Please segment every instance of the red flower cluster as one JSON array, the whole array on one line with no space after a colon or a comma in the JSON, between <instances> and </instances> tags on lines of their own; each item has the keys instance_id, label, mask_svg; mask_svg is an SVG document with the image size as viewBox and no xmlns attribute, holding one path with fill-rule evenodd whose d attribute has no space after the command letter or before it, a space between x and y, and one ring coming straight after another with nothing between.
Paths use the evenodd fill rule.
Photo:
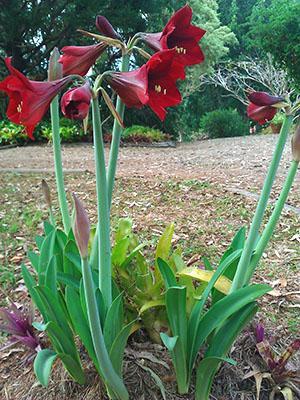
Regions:
<instances>
[{"instance_id":1,"label":"red flower cluster","mask_svg":"<svg viewBox=\"0 0 300 400\"><path fill-rule=\"evenodd\" d=\"M253 92L248 95L250 102L247 108L247 113L248 117L262 125L269 121L273 119L278 110L278 105L286 100L282 97L273 96L265 92Z\"/></svg>"},{"instance_id":2,"label":"red flower cluster","mask_svg":"<svg viewBox=\"0 0 300 400\"><path fill-rule=\"evenodd\" d=\"M24 126L29 137L33 140L33 132L35 127L41 120L47 111L52 100L59 92L71 79L70 77L66 77L59 80L48 82L38 82L30 80L24 76L21 72L14 68L11 64L11 58L6 58L5 62L10 73L11 74L0 83L0 90L5 91L9 97L9 103L7 111L7 116L9 120L17 124Z\"/></svg>"},{"instance_id":3,"label":"red flower cluster","mask_svg":"<svg viewBox=\"0 0 300 400\"><path fill-rule=\"evenodd\" d=\"M112 72L106 78L110 85L117 93L125 104L129 107L141 108L145 105L149 105L152 110L156 113L162 121L166 115L166 107L174 106L181 102L181 96L176 86L176 80L183 76L184 68L182 64L178 62L175 49L155 53L148 61L145 65L133 71L127 72Z\"/></svg>"},{"instance_id":4,"label":"red flower cluster","mask_svg":"<svg viewBox=\"0 0 300 400\"><path fill-rule=\"evenodd\" d=\"M176 48L178 60L185 66L198 64L204 61L204 55L198 43L199 41L204 35L206 31L191 24L192 14L192 10L190 6L186 5L177 11L171 18L166 25L163 31L158 33L143 33L142 36L143 40L155 51L159 51Z\"/></svg>"}]
</instances>

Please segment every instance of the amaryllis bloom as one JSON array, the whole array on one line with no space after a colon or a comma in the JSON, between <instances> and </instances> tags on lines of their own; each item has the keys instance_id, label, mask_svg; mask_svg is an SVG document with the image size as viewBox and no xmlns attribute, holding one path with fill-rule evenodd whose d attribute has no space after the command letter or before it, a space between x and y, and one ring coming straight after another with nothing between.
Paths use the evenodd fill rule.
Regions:
<instances>
[{"instance_id":1,"label":"amaryllis bloom","mask_svg":"<svg viewBox=\"0 0 300 400\"><path fill-rule=\"evenodd\" d=\"M267 122L272 120L280 107L280 106L285 99L282 97L273 96L265 92L253 92L248 95L250 102L247 108L247 113L248 117L257 122L261 125L265 124Z\"/></svg>"},{"instance_id":2,"label":"amaryllis bloom","mask_svg":"<svg viewBox=\"0 0 300 400\"><path fill-rule=\"evenodd\" d=\"M75 74L83 76L87 74L90 68L94 65L96 61L104 51L108 45L102 42L97 44L88 46L66 46L62 48L63 55L60 57L59 61L63 66L63 75L65 76Z\"/></svg>"},{"instance_id":3,"label":"amaryllis bloom","mask_svg":"<svg viewBox=\"0 0 300 400\"><path fill-rule=\"evenodd\" d=\"M5 91L9 97L9 103L7 111L7 116L10 121L25 127L27 135L32 139L35 127L41 120L47 111L52 100L59 92L71 79L69 76L61 79L49 82L39 82L30 80L11 65L11 58L6 58L5 63L10 73L11 74L0 83L0 90Z\"/></svg>"},{"instance_id":4,"label":"amaryllis bloom","mask_svg":"<svg viewBox=\"0 0 300 400\"><path fill-rule=\"evenodd\" d=\"M106 78L110 85L117 93L125 104L129 107L141 108L145 105L149 105L152 110L156 113L161 120L165 119L166 113L166 107L174 106L181 102L181 96L176 86L176 80L182 76L184 69L183 65L177 61L176 53L175 49L155 53L142 67L130 72L112 72Z\"/></svg>"},{"instance_id":5,"label":"amaryllis bloom","mask_svg":"<svg viewBox=\"0 0 300 400\"><path fill-rule=\"evenodd\" d=\"M69 90L62 96L61 103L61 109L64 116L70 119L83 120L88 114L92 96L91 95L90 85L87 81L85 84L79 87L73 88Z\"/></svg>"},{"instance_id":6,"label":"amaryllis bloom","mask_svg":"<svg viewBox=\"0 0 300 400\"><path fill-rule=\"evenodd\" d=\"M166 25L163 31L158 33L143 33L142 38L154 51L158 51L175 48L177 52L177 57L184 66L198 64L204 61L204 55L198 43L199 41L204 35L206 31L191 24L192 14L192 10L190 6L186 5L180 9L174 14Z\"/></svg>"},{"instance_id":7,"label":"amaryllis bloom","mask_svg":"<svg viewBox=\"0 0 300 400\"><path fill-rule=\"evenodd\" d=\"M104 16L100 15L99 14L96 18L96 22L95 23L98 30L102 35L115 39L121 39L121 37L115 30L108 20Z\"/></svg>"}]
</instances>

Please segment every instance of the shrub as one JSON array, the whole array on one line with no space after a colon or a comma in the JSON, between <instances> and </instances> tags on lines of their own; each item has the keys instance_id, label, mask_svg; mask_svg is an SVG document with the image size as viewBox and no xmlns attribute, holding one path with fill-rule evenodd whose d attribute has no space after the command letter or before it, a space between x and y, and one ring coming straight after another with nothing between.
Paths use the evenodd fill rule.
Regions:
<instances>
[{"instance_id":1,"label":"shrub","mask_svg":"<svg viewBox=\"0 0 300 400\"><path fill-rule=\"evenodd\" d=\"M221 109L206 113L201 119L200 124L200 128L211 138L231 137L238 136L243 136L249 133L249 127L247 122L245 122L241 115L234 109Z\"/></svg>"},{"instance_id":2,"label":"shrub","mask_svg":"<svg viewBox=\"0 0 300 400\"><path fill-rule=\"evenodd\" d=\"M134 143L143 142L151 143L154 142L161 142L167 140L169 140L170 136L157 129L152 128L139 125L133 125L133 126L126 128L123 133L122 137L124 142L136 142Z\"/></svg>"},{"instance_id":3,"label":"shrub","mask_svg":"<svg viewBox=\"0 0 300 400\"><path fill-rule=\"evenodd\" d=\"M22 144L28 141L29 140L28 136L24 133L24 129L21 125L16 125L6 120L2 120L4 121L0 121L0 146L3 145L11 145Z\"/></svg>"}]
</instances>

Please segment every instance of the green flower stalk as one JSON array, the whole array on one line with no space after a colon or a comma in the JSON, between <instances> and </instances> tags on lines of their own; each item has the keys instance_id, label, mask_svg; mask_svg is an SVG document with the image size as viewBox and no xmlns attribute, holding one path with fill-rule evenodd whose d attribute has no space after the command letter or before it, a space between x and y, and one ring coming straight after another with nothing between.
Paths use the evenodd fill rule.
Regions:
<instances>
[{"instance_id":1,"label":"green flower stalk","mask_svg":"<svg viewBox=\"0 0 300 400\"><path fill-rule=\"evenodd\" d=\"M231 292L232 292L244 286L247 274L247 272L255 245L259 234L259 231L267 205L278 168L293 119L292 115L286 115L275 150L263 187L262 191L250 229L247 240L237 267L236 273L231 288Z\"/></svg>"},{"instance_id":2,"label":"green flower stalk","mask_svg":"<svg viewBox=\"0 0 300 400\"><path fill-rule=\"evenodd\" d=\"M75 216L74 233L81 257L84 291L87 309L88 320L95 352L101 372L101 374L112 399L128 400L129 396L126 388L122 380L114 369L106 347L102 330L101 325L96 297L95 292L95 288L91 271L88 261L88 246L90 231L90 226L88 216L84 208L81 203L73 193L75 208Z\"/></svg>"},{"instance_id":3,"label":"green flower stalk","mask_svg":"<svg viewBox=\"0 0 300 400\"><path fill-rule=\"evenodd\" d=\"M62 220L65 232L68 233L71 227L71 221L69 213L68 208L64 183L64 179L62 163L61 148L60 130L59 117L59 107L58 96L56 96L51 103L50 108L52 130L53 148L54 156L55 174L58 196L59 204L62 217Z\"/></svg>"},{"instance_id":4,"label":"green flower stalk","mask_svg":"<svg viewBox=\"0 0 300 400\"><path fill-rule=\"evenodd\" d=\"M290 166L287 177L281 192L271 216L264 230L260 239L253 255L249 266L247 270L245 281L246 286L249 282L253 274L255 269L259 262L271 238L281 214L291 188L298 169L299 161L293 160Z\"/></svg>"},{"instance_id":5,"label":"green flower stalk","mask_svg":"<svg viewBox=\"0 0 300 400\"><path fill-rule=\"evenodd\" d=\"M115 179L119 149L121 136L123 129L120 125L118 121L115 119L113 127L112 136L112 141L111 145L107 176L108 194L108 200L109 208L111 207L112 197ZM97 226L95 237L93 243L90 261L94 268L97 262L98 256L98 242L99 232ZM129 70L130 54L123 54L122 61L121 71L124 72ZM125 105L118 96L117 98L116 109L122 120L124 116Z\"/></svg>"},{"instance_id":6,"label":"green flower stalk","mask_svg":"<svg viewBox=\"0 0 300 400\"><path fill-rule=\"evenodd\" d=\"M92 109L94 133L94 147L96 171L96 181L97 203L98 219L97 230L99 234L94 239L97 243L99 251L98 255L99 281L99 287L102 293L107 308L111 305L112 299L112 284L111 261L110 230L109 204L108 201L107 184L105 160L104 142L103 141L101 122L98 99L94 93L92 101Z\"/></svg>"},{"instance_id":7,"label":"green flower stalk","mask_svg":"<svg viewBox=\"0 0 300 400\"><path fill-rule=\"evenodd\" d=\"M62 162L61 149L60 129L59 114L59 106L58 95L52 101L50 105L50 110L52 130L53 146L54 157L55 173L59 204L60 209L64 228L65 232L68 233L71 227L71 221L69 213L68 208L64 183L64 179ZM50 56L49 62L48 75L48 80L51 81L62 78L62 65L58 62L60 54L57 48L54 48Z\"/></svg>"}]
</instances>

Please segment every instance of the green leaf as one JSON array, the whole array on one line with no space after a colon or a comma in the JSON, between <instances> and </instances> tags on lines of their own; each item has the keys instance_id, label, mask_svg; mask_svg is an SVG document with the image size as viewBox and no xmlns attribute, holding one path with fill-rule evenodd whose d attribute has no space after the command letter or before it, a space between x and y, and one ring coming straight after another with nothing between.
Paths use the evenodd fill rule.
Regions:
<instances>
[{"instance_id":1,"label":"green leaf","mask_svg":"<svg viewBox=\"0 0 300 400\"><path fill-rule=\"evenodd\" d=\"M124 353L128 338L130 336L131 330L134 325L136 321L132 321L121 329L121 330L115 339L111 346L110 353L110 358L113 366L115 370L120 377L122 377L122 367L124 355Z\"/></svg>"},{"instance_id":2,"label":"green leaf","mask_svg":"<svg viewBox=\"0 0 300 400\"><path fill-rule=\"evenodd\" d=\"M34 371L39 382L44 386L48 386L50 374L51 372L52 366L58 355L57 353L52 350L48 349L42 349L44 350L39 351L36 356L34 362Z\"/></svg>"},{"instance_id":3,"label":"green leaf","mask_svg":"<svg viewBox=\"0 0 300 400\"><path fill-rule=\"evenodd\" d=\"M161 307L165 306L165 301L162 297L162 299L153 300L145 302L142 307L141 307L139 311L139 315L143 314L143 313L152 308L157 307Z\"/></svg>"},{"instance_id":4,"label":"green leaf","mask_svg":"<svg viewBox=\"0 0 300 400\"><path fill-rule=\"evenodd\" d=\"M45 286L49 288L53 294L53 295L57 296L57 269L56 256L53 256L50 261L47 267L45 275Z\"/></svg>"},{"instance_id":5,"label":"green leaf","mask_svg":"<svg viewBox=\"0 0 300 400\"><path fill-rule=\"evenodd\" d=\"M74 380L78 383L83 385L84 384L86 380L85 375L81 367L80 363L71 356L68 354L63 353L59 353L58 355L67 370Z\"/></svg>"},{"instance_id":6,"label":"green leaf","mask_svg":"<svg viewBox=\"0 0 300 400\"><path fill-rule=\"evenodd\" d=\"M211 271L203 270L196 267L189 267L184 269L178 274L181 276L189 277L196 280L203 282L209 282L212 278L215 272ZM228 294L231 287L232 282L227 278L224 276L220 276L216 282L215 281L214 287L220 291L221 293Z\"/></svg>"},{"instance_id":7,"label":"green leaf","mask_svg":"<svg viewBox=\"0 0 300 400\"><path fill-rule=\"evenodd\" d=\"M111 259L112 265L119 266L123 263L126 258L127 251L130 244L130 239L129 237L125 237L120 240L121 241L116 242L112 250L112 255Z\"/></svg>"},{"instance_id":8,"label":"green leaf","mask_svg":"<svg viewBox=\"0 0 300 400\"><path fill-rule=\"evenodd\" d=\"M209 400L209 396L211 388L213 377L210 376L210 370L214 370L218 367L221 362L227 362L233 365L237 364L232 360L227 358L217 357L210 357L204 359L201 361L197 370L196 382L195 395L195 400Z\"/></svg>"},{"instance_id":9,"label":"green leaf","mask_svg":"<svg viewBox=\"0 0 300 400\"><path fill-rule=\"evenodd\" d=\"M196 391L199 399L208 399L214 377L219 367L220 363L226 359L224 358L229 351L232 345L242 330L253 317L257 311L257 306L255 302L248 304L239 310L230 317L226 321L213 337L209 346L205 354L205 358L200 363L197 372L197 387L202 388ZM207 359L212 361L207 362L205 360ZM200 397L200 391L202 397Z\"/></svg>"},{"instance_id":10,"label":"green leaf","mask_svg":"<svg viewBox=\"0 0 300 400\"><path fill-rule=\"evenodd\" d=\"M45 310L42 302L38 294L35 292L34 287L36 286L36 282L25 265L23 264L22 263L21 269L22 275L26 286L29 292L31 298L34 303L43 316L46 314L46 310Z\"/></svg>"},{"instance_id":11,"label":"green leaf","mask_svg":"<svg viewBox=\"0 0 300 400\"><path fill-rule=\"evenodd\" d=\"M119 295L112 303L107 313L105 320L103 332L105 342L108 352L110 352L111 347L115 339L121 331L123 325L124 317L123 312L123 308L122 295Z\"/></svg>"},{"instance_id":12,"label":"green leaf","mask_svg":"<svg viewBox=\"0 0 300 400\"><path fill-rule=\"evenodd\" d=\"M162 381L158 375L150 368L145 366L140 363L138 363L139 366L146 371L150 373L151 376L155 382L161 393L163 400L167 400L165 388Z\"/></svg>"},{"instance_id":13,"label":"green leaf","mask_svg":"<svg viewBox=\"0 0 300 400\"><path fill-rule=\"evenodd\" d=\"M134 258L135 257L137 256L141 249L145 247L147 243L142 243L132 250L132 251L126 258L122 263L121 266L122 269L125 269L130 263Z\"/></svg>"},{"instance_id":14,"label":"green leaf","mask_svg":"<svg viewBox=\"0 0 300 400\"><path fill-rule=\"evenodd\" d=\"M39 276L39 283L40 285L44 285L45 281L45 273L48 265L50 261L54 254L55 236L55 231L52 231L45 239L43 243L41 248L41 252L39 260L38 272Z\"/></svg>"},{"instance_id":15,"label":"green leaf","mask_svg":"<svg viewBox=\"0 0 300 400\"><path fill-rule=\"evenodd\" d=\"M71 275L64 273L58 272L57 275L57 281L62 284L68 286L66 285L71 286L75 289L79 290L80 284L80 280L79 280L75 278Z\"/></svg>"},{"instance_id":16,"label":"green leaf","mask_svg":"<svg viewBox=\"0 0 300 400\"><path fill-rule=\"evenodd\" d=\"M51 223L50 225L49 221L44 221L44 232L46 236L47 236L52 232L56 229L55 228Z\"/></svg>"},{"instance_id":17,"label":"green leaf","mask_svg":"<svg viewBox=\"0 0 300 400\"><path fill-rule=\"evenodd\" d=\"M270 286L264 285L253 285L239 289L230 294L212 306L204 315L196 326L196 334L193 332L189 332L190 336L192 333L195 339L192 344L189 362L190 370L194 364L197 354L201 346L209 334L233 314L246 305L271 290Z\"/></svg>"},{"instance_id":18,"label":"green leaf","mask_svg":"<svg viewBox=\"0 0 300 400\"><path fill-rule=\"evenodd\" d=\"M160 258L157 259L157 264L159 268L159 270L164 280L164 281L166 288L167 289L171 287L175 287L180 285L177 284L177 281L174 273L171 268L168 264L167 262Z\"/></svg>"},{"instance_id":19,"label":"green leaf","mask_svg":"<svg viewBox=\"0 0 300 400\"><path fill-rule=\"evenodd\" d=\"M68 337L72 338L73 335L68 323L68 318L57 297L53 296L53 293L46 287L36 286L33 290L37 293L42 303L43 307L43 312L40 310L46 322L51 321L55 322L62 330Z\"/></svg>"},{"instance_id":20,"label":"green leaf","mask_svg":"<svg viewBox=\"0 0 300 400\"><path fill-rule=\"evenodd\" d=\"M161 331L160 336L161 338L163 343L167 348L170 352L173 352L178 339L178 336L172 337L168 336L166 333L162 332Z\"/></svg>"},{"instance_id":21,"label":"green leaf","mask_svg":"<svg viewBox=\"0 0 300 400\"><path fill-rule=\"evenodd\" d=\"M167 291L165 297L167 313L172 334L174 337L178 336L174 349L171 353L177 379L178 389L180 393L185 393L188 387L187 354L187 327L186 304L186 287L170 287Z\"/></svg>"},{"instance_id":22,"label":"green leaf","mask_svg":"<svg viewBox=\"0 0 300 400\"><path fill-rule=\"evenodd\" d=\"M32 266L36 272L38 272L39 260L39 254L36 253L32 251L29 251L28 253L28 257L30 261Z\"/></svg>"},{"instance_id":23,"label":"green leaf","mask_svg":"<svg viewBox=\"0 0 300 400\"><path fill-rule=\"evenodd\" d=\"M123 239L124 237L129 236L132 232L132 220L129 218L122 218L119 220L118 227L118 228L115 234L115 241L116 243Z\"/></svg>"},{"instance_id":24,"label":"green leaf","mask_svg":"<svg viewBox=\"0 0 300 400\"><path fill-rule=\"evenodd\" d=\"M74 240L69 240L66 245L64 249L64 261L63 259L64 265L64 272L75 276L81 276L82 271L81 268L81 260L79 252L76 244ZM79 271L80 275L77 275Z\"/></svg>"},{"instance_id":25,"label":"green leaf","mask_svg":"<svg viewBox=\"0 0 300 400\"><path fill-rule=\"evenodd\" d=\"M74 326L76 332L79 336L81 340L99 373L100 373L100 369L95 352L89 327L88 321L81 307L81 303L79 293L71 287L67 287L65 292L65 296L66 304Z\"/></svg>"},{"instance_id":26,"label":"green leaf","mask_svg":"<svg viewBox=\"0 0 300 400\"><path fill-rule=\"evenodd\" d=\"M35 238L35 241L37 246L39 250L40 251L45 238L44 236L40 236L38 234Z\"/></svg>"},{"instance_id":27,"label":"green leaf","mask_svg":"<svg viewBox=\"0 0 300 400\"><path fill-rule=\"evenodd\" d=\"M171 224L167 226L159 240L156 250L156 254L155 257L156 259L160 258L164 260L168 260L169 254L170 254L172 238L174 233L174 223L171 223Z\"/></svg>"}]
</instances>

